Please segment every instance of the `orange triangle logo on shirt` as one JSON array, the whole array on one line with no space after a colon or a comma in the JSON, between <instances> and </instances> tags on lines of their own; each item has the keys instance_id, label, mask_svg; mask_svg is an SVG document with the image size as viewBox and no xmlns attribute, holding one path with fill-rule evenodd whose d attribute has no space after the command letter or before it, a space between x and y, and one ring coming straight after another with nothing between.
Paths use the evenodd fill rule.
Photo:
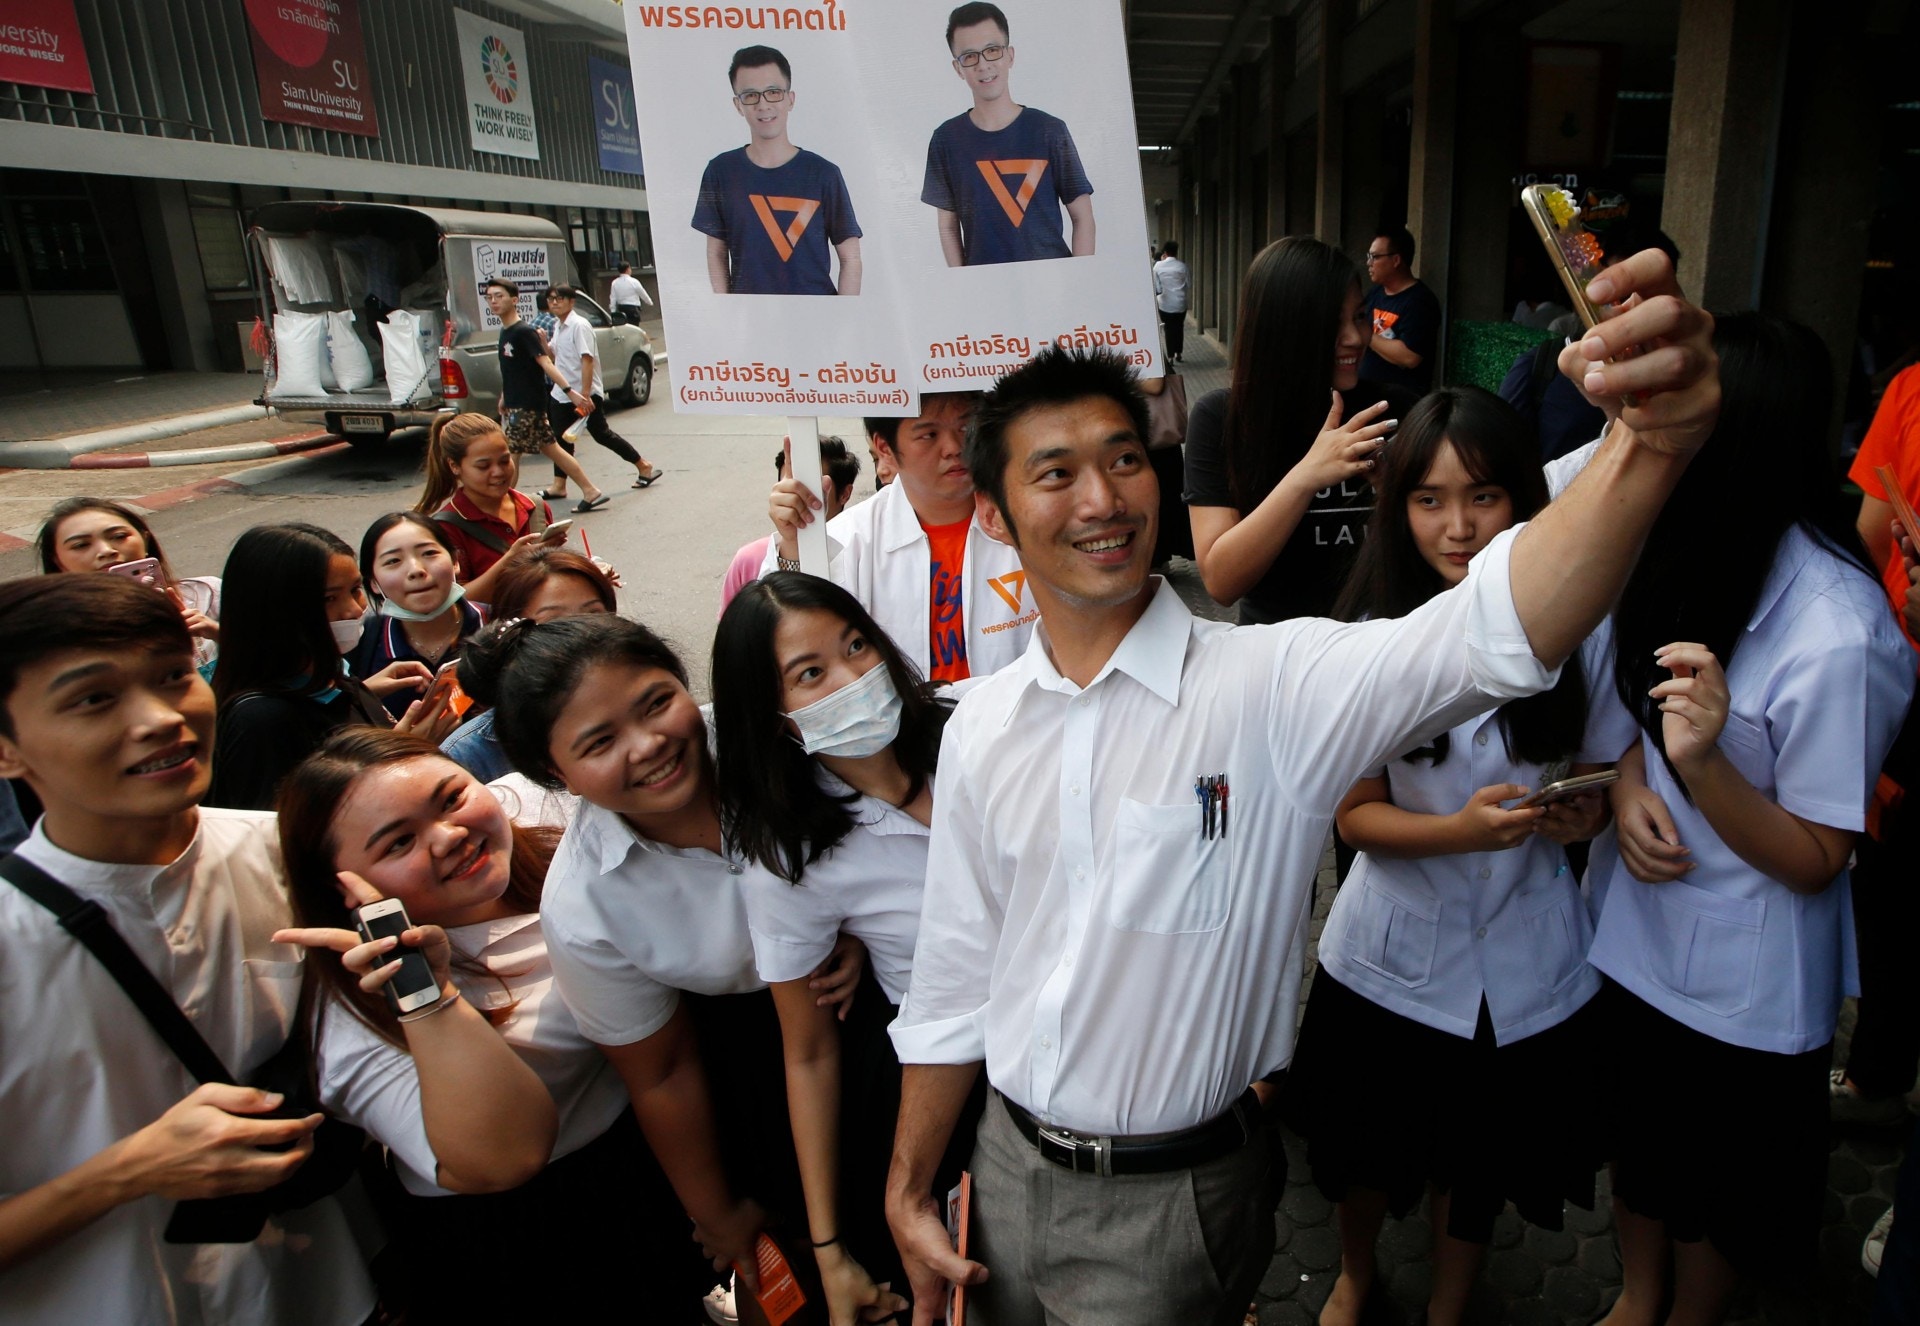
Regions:
<instances>
[{"instance_id":1,"label":"orange triangle logo on shirt","mask_svg":"<svg viewBox=\"0 0 1920 1326\"><path fill-rule=\"evenodd\" d=\"M820 205L819 200L749 194L750 202L782 262L790 260L794 250ZM793 213L791 222L783 229L775 216L776 212Z\"/></svg>"},{"instance_id":2,"label":"orange triangle logo on shirt","mask_svg":"<svg viewBox=\"0 0 1920 1326\"><path fill-rule=\"evenodd\" d=\"M1021 601L1027 577L1023 569L1000 577L990 578L987 583L996 593L1017 615L1021 610Z\"/></svg>"},{"instance_id":3,"label":"orange triangle logo on shirt","mask_svg":"<svg viewBox=\"0 0 1920 1326\"><path fill-rule=\"evenodd\" d=\"M1048 164L1047 159L1010 159L975 162L1013 227L1017 228L1022 224L1031 201ZM1016 192L1009 193L1005 180L1016 175L1022 177Z\"/></svg>"}]
</instances>

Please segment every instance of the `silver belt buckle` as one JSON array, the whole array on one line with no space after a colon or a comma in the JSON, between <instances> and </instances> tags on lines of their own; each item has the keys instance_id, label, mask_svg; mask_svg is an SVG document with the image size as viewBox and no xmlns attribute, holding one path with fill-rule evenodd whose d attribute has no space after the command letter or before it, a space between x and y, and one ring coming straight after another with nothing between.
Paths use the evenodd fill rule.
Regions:
<instances>
[{"instance_id":1,"label":"silver belt buckle","mask_svg":"<svg viewBox=\"0 0 1920 1326\"><path fill-rule=\"evenodd\" d=\"M1075 1173L1086 1172L1111 1177L1111 1148L1106 1138L1083 1136L1068 1130L1047 1125L1036 1120L1037 1135L1043 1144L1050 1144L1066 1153L1069 1168Z\"/></svg>"}]
</instances>

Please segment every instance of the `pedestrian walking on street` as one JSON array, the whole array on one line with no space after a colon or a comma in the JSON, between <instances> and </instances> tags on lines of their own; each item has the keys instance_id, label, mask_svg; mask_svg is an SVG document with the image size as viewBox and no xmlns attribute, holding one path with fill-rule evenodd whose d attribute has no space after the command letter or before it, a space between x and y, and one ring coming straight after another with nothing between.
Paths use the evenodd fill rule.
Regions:
<instances>
[{"instance_id":1,"label":"pedestrian walking on street","mask_svg":"<svg viewBox=\"0 0 1920 1326\"><path fill-rule=\"evenodd\" d=\"M554 384L548 396L549 427L569 456L574 455L574 443L567 438L567 431L584 416L588 432L596 442L636 468L637 476L631 487L647 488L665 472L644 460L630 442L613 430L607 419L604 398L596 389L600 384L594 330L586 318L577 312L575 289L561 284L546 291L548 307L558 322L550 341L552 359L566 385ZM568 473L556 462L553 484L540 495L550 500L565 500ZM590 404L585 410L575 403L578 397L586 397Z\"/></svg>"},{"instance_id":2,"label":"pedestrian walking on street","mask_svg":"<svg viewBox=\"0 0 1920 1326\"><path fill-rule=\"evenodd\" d=\"M487 283L486 297L489 308L502 325L498 350L501 376L500 419L510 450L515 457L539 452L552 461L556 472L581 484L582 497L573 510L582 514L598 509L610 500L588 477L575 458L567 453L552 430L547 410L548 382L564 391L577 409L591 409L591 399L572 389L554 364L538 332L518 316L518 287L513 282L497 278Z\"/></svg>"},{"instance_id":3,"label":"pedestrian walking on street","mask_svg":"<svg viewBox=\"0 0 1920 1326\"><path fill-rule=\"evenodd\" d=\"M1157 308L1164 328L1167 357L1170 362L1180 362L1183 356L1185 323L1189 296L1190 272L1188 265L1178 257L1178 244L1173 240L1165 244L1162 258L1153 266L1152 273Z\"/></svg>"},{"instance_id":4,"label":"pedestrian walking on street","mask_svg":"<svg viewBox=\"0 0 1920 1326\"><path fill-rule=\"evenodd\" d=\"M618 266L618 273L612 282L609 297L617 315L628 324L638 326L642 322L642 307L652 307L655 303L647 293L644 286L632 273L632 264L623 262Z\"/></svg>"}]
</instances>

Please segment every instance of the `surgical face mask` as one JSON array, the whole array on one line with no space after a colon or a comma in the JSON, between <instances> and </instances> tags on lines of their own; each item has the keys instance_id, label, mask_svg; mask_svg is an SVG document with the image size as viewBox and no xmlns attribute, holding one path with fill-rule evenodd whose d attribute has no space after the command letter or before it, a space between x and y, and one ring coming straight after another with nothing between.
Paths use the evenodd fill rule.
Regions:
<instances>
[{"instance_id":1,"label":"surgical face mask","mask_svg":"<svg viewBox=\"0 0 1920 1326\"><path fill-rule=\"evenodd\" d=\"M808 755L821 754L857 759L875 754L889 746L898 734L903 706L887 667L881 662L857 680L824 698L787 715L799 730L801 744Z\"/></svg>"},{"instance_id":2,"label":"surgical face mask","mask_svg":"<svg viewBox=\"0 0 1920 1326\"><path fill-rule=\"evenodd\" d=\"M339 653L343 656L351 652L361 639L365 628L365 616L342 620L331 620L329 625Z\"/></svg>"},{"instance_id":3,"label":"surgical face mask","mask_svg":"<svg viewBox=\"0 0 1920 1326\"><path fill-rule=\"evenodd\" d=\"M438 607L428 612L415 612L400 606L392 598L386 598L381 601L379 610L382 615L408 622L425 622L437 619L465 597L465 587L456 581L451 586L447 595Z\"/></svg>"}]
</instances>

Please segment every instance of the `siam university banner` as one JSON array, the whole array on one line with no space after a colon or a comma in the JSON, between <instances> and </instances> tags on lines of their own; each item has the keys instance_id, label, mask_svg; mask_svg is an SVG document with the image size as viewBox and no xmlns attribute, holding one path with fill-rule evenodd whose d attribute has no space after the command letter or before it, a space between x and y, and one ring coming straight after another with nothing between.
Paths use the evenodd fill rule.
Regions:
<instances>
[{"instance_id":1,"label":"siam university banner","mask_svg":"<svg viewBox=\"0 0 1920 1326\"><path fill-rule=\"evenodd\" d=\"M629 69L590 55L588 65L596 124L596 139L601 169L640 176L644 175L640 142L634 108L633 78Z\"/></svg>"},{"instance_id":2,"label":"siam university banner","mask_svg":"<svg viewBox=\"0 0 1920 1326\"><path fill-rule=\"evenodd\" d=\"M0 0L0 81L87 94L95 92L74 0Z\"/></svg>"},{"instance_id":3,"label":"siam university banner","mask_svg":"<svg viewBox=\"0 0 1920 1326\"><path fill-rule=\"evenodd\" d=\"M457 8L453 11L472 148L476 151L533 159L540 156L527 46L521 31Z\"/></svg>"},{"instance_id":4,"label":"siam university banner","mask_svg":"<svg viewBox=\"0 0 1920 1326\"><path fill-rule=\"evenodd\" d=\"M649 145L647 178L655 251L675 345L675 408L692 412L785 415L913 413L920 392L982 389L1050 344L1114 347L1144 376L1162 375L1135 132L1119 0L1001 0L1006 26L988 20L947 32L954 5L937 0L818 0L804 7L674 5L624 2L640 125Z\"/></svg>"},{"instance_id":5,"label":"siam university banner","mask_svg":"<svg viewBox=\"0 0 1920 1326\"><path fill-rule=\"evenodd\" d=\"M268 120L373 137L380 135L356 0L245 0L262 116Z\"/></svg>"}]
</instances>

